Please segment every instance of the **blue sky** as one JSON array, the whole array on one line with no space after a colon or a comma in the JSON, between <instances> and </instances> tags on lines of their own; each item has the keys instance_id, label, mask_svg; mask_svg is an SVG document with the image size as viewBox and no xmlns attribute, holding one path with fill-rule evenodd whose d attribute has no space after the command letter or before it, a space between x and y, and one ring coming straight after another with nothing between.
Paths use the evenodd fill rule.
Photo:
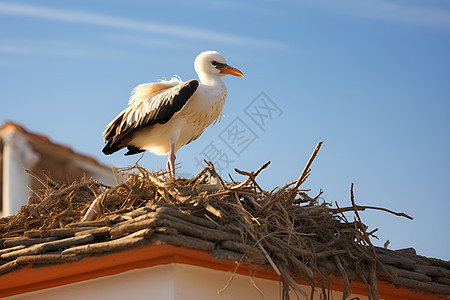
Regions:
<instances>
[{"instance_id":1,"label":"blue sky","mask_svg":"<svg viewBox=\"0 0 450 300\"><path fill-rule=\"evenodd\" d=\"M103 127L126 106L131 89L138 84L178 75L184 80L196 78L192 63L196 55L205 50L219 50L227 59L227 63L244 71L245 78L225 77L229 95L221 122L208 129L199 140L181 149L177 155L182 175L194 174L201 169L196 160L211 157L221 166L223 176L242 180L232 169L255 170L268 159L272 161L270 168L259 176L261 184L268 189L296 180L318 141L325 142L312 167L311 176L302 187L310 189L313 196L322 188L324 201L348 205L350 184L354 181L357 204L385 207L413 215L413 221L380 212L362 212L361 217L372 228L379 228L377 246L389 239L391 249L414 247L422 255L449 259L450 240L448 236L450 200L450 1L339 0L231 1L160 1L152 3L140 0L118 1L0 1L0 121L12 120L31 130L48 135L53 141L69 145L77 151L93 156L107 165L126 166L133 164L139 157L123 157L122 152L106 157L101 152ZM140 163L149 169L164 167L166 159L147 153ZM232 133L235 128L245 128L246 135L233 139Z\"/></svg>"}]
</instances>

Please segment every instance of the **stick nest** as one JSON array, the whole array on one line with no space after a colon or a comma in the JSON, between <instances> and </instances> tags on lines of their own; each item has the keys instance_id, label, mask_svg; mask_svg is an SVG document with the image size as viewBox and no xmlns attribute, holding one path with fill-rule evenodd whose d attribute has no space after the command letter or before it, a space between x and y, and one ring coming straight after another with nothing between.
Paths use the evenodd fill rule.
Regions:
<instances>
[{"instance_id":1,"label":"stick nest","mask_svg":"<svg viewBox=\"0 0 450 300\"><path fill-rule=\"evenodd\" d=\"M23 236L25 231L64 228L70 224L85 221L99 220L129 213L144 207L155 205L162 205L174 208L183 213L199 217L215 223L220 230L239 235L241 240L234 247L242 253L239 261L272 269L280 276L283 286L283 299L288 299L290 289L307 297L313 297L315 289L319 288L322 298L327 299L327 287L329 288L331 275L341 277L345 283L344 298L350 295L350 280L355 280L365 283L369 297L377 298L377 278L382 274L389 276L389 273L378 260L367 229L359 217L358 211L367 208L355 205L352 192L352 206L345 208L334 208L320 199L320 194L311 198L304 189L300 191L299 187L309 174L309 164L298 180L268 192L259 186L255 178L269 163L265 164L255 172L235 171L248 177L244 182L226 182L216 172L212 163L206 162L207 166L193 178L173 178L165 172L151 173L137 165L126 171L129 179L112 187L106 186L94 180L84 178L68 187L54 182L49 178L40 182L46 187L33 192L26 205L15 215L0 219L0 235L5 238ZM310 296L295 282L300 279L310 283L312 290ZM342 212L353 210L355 215L354 221L349 221Z\"/></svg>"}]
</instances>

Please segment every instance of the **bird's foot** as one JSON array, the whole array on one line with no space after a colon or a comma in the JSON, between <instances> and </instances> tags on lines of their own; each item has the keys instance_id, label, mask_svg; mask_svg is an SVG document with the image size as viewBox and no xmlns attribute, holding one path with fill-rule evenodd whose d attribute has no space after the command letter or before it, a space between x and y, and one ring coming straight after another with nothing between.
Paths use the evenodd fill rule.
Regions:
<instances>
[{"instance_id":1,"label":"bird's foot","mask_svg":"<svg viewBox=\"0 0 450 300\"><path fill-rule=\"evenodd\" d=\"M168 154L167 169L169 171L173 178L175 178L175 161L176 157L174 153L172 152Z\"/></svg>"}]
</instances>

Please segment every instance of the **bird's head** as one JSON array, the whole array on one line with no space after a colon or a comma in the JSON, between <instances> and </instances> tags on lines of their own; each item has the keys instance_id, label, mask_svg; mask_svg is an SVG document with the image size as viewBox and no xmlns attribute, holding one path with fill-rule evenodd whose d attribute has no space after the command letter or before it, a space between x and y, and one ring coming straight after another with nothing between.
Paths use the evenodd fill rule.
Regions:
<instances>
[{"instance_id":1,"label":"bird's head","mask_svg":"<svg viewBox=\"0 0 450 300\"><path fill-rule=\"evenodd\" d=\"M225 58L220 54L216 51L206 51L201 53L197 56L195 60L194 65L195 70L199 76L202 74L214 75L222 77L228 74L240 77L244 76L241 71L231 66L227 65Z\"/></svg>"}]
</instances>

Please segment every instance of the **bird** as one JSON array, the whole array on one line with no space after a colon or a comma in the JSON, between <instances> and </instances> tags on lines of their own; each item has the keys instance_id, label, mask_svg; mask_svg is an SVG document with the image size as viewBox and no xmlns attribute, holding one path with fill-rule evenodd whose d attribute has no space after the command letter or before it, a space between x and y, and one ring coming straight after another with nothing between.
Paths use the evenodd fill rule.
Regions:
<instances>
[{"instance_id":1,"label":"bird","mask_svg":"<svg viewBox=\"0 0 450 300\"><path fill-rule=\"evenodd\" d=\"M149 151L157 155L168 155L167 170L175 178L175 164L176 154L179 149L200 137L206 128L220 120L223 108L227 98L227 89L222 79L225 75L231 75L239 77L244 77L243 73L238 69L228 65L224 57L216 51L204 51L197 56L194 61L194 68L199 78L184 82L177 75L169 80L164 79L157 82L139 84L133 89L127 107L121 112L107 126L102 135L106 144L102 150L103 154L110 155L124 148L128 150L124 155L131 155Z\"/></svg>"}]
</instances>

